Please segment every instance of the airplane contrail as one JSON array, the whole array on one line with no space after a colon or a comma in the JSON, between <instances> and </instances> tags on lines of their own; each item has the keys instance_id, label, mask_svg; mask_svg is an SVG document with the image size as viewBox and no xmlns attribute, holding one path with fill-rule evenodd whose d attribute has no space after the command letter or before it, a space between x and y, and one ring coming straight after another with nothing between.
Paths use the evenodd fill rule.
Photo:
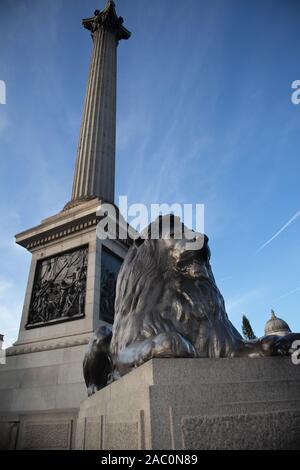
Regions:
<instances>
[{"instance_id":1,"label":"airplane contrail","mask_svg":"<svg viewBox=\"0 0 300 470\"><path fill-rule=\"evenodd\" d=\"M299 291L300 291L300 285L299 287L291 291L290 291L283 295L278 298L277 300L280 300L285 298Z\"/></svg>"},{"instance_id":2,"label":"airplane contrail","mask_svg":"<svg viewBox=\"0 0 300 470\"><path fill-rule=\"evenodd\" d=\"M299 216L300 218L300 211L299 211L277 232L257 250L257 254L259 252L268 245L276 238L285 230L286 230L288 226L294 222Z\"/></svg>"}]
</instances>

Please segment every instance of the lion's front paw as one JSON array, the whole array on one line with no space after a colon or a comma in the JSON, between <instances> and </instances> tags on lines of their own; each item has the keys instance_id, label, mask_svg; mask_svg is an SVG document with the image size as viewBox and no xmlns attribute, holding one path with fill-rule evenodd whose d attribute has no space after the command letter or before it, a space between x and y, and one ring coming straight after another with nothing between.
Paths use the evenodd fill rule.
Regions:
<instances>
[{"instance_id":1,"label":"lion's front paw","mask_svg":"<svg viewBox=\"0 0 300 470\"><path fill-rule=\"evenodd\" d=\"M193 345L181 335L177 333L162 333L153 339L153 343L152 356L157 358L162 357L196 357L196 351Z\"/></svg>"},{"instance_id":2,"label":"lion's front paw","mask_svg":"<svg viewBox=\"0 0 300 470\"><path fill-rule=\"evenodd\" d=\"M278 337L271 346L273 355L283 356L287 356L293 354L293 353L298 347L298 343L300 340L300 334L294 333L293 333L280 337Z\"/></svg>"},{"instance_id":3,"label":"lion's front paw","mask_svg":"<svg viewBox=\"0 0 300 470\"><path fill-rule=\"evenodd\" d=\"M120 376L124 375L133 369L154 358L171 358L180 357L184 358L191 357L196 357L196 351L193 345L178 333L162 333L154 337L146 340L134 342L124 349L120 351L115 361L114 374L114 381L117 377L116 373Z\"/></svg>"}]
</instances>

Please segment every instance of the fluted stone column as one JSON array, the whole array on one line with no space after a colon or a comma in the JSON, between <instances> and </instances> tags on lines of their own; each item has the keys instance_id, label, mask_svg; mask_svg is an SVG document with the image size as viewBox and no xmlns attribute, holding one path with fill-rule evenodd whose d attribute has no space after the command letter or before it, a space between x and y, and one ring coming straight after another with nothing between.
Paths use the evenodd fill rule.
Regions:
<instances>
[{"instance_id":1,"label":"fluted stone column","mask_svg":"<svg viewBox=\"0 0 300 470\"><path fill-rule=\"evenodd\" d=\"M93 40L93 50L86 93L74 178L71 205L75 204L80 201L94 197L110 202L114 202L115 170L116 107L117 46L119 40L129 38L131 34L123 25L123 19L116 14L114 1L109 0L101 13L96 9L94 17L83 20L83 26L91 31Z\"/></svg>"}]
</instances>

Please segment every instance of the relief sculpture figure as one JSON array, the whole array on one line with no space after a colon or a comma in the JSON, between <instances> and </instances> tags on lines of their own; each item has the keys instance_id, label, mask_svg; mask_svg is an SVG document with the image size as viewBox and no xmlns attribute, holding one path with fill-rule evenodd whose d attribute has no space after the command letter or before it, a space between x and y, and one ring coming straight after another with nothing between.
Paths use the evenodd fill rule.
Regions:
<instances>
[{"instance_id":1,"label":"relief sculpture figure","mask_svg":"<svg viewBox=\"0 0 300 470\"><path fill-rule=\"evenodd\" d=\"M70 318L76 315L84 315L84 308L86 284L87 260L88 249L85 247L39 262L37 266L35 279L29 312L29 319L27 327L44 324L62 319Z\"/></svg>"}]
</instances>

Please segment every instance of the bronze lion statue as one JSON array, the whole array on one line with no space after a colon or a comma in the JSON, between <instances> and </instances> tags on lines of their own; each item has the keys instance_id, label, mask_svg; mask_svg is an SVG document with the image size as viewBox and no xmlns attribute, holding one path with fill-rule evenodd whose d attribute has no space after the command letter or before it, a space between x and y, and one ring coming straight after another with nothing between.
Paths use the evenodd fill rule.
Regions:
<instances>
[{"instance_id":1,"label":"bronze lion statue","mask_svg":"<svg viewBox=\"0 0 300 470\"><path fill-rule=\"evenodd\" d=\"M284 337L268 336L252 341L245 341L230 321L226 312L224 300L216 284L210 262L210 252L207 235L195 234L194 241L200 246L197 250L185 236L185 227L176 216L165 216L158 219L148 227L142 238L137 239L129 250L119 273L116 288L115 317L113 327L101 326L92 337L84 361L84 373L89 395L107 384L153 358L167 357L172 358L180 357L190 358L203 357L207 358L248 356L285 355L290 354L293 341L300 338L299 334L290 334ZM154 223L159 226L159 238L150 239ZM182 237L176 238L174 228L176 223L180 223ZM163 237L161 227L165 221L170 230Z\"/></svg>"}]
</instances>

